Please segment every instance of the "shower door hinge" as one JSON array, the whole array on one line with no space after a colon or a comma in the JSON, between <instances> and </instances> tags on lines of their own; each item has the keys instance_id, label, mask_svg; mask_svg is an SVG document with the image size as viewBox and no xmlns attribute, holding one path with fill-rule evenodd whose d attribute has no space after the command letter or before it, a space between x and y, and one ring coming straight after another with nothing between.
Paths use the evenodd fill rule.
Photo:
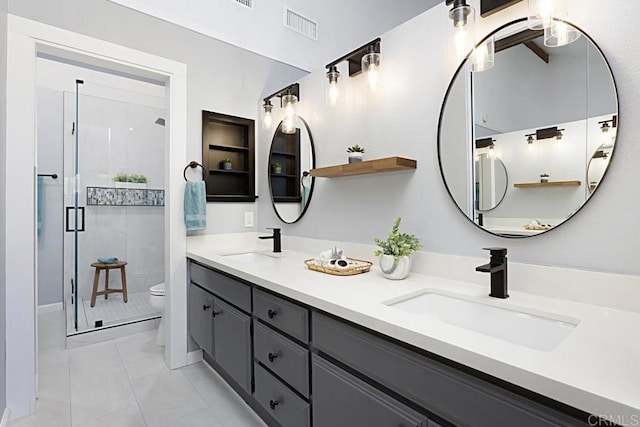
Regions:
<instances>
[{"instance_id":1,"label":"shower door hinge","mask_svg":"<svg viewBox=\"0 0 640 427\"><path fill-rule=\"evenodd\" d=\"M76 134L75 133L75 122L72 122L72 135Z\"/></svg>"}]
</instances>

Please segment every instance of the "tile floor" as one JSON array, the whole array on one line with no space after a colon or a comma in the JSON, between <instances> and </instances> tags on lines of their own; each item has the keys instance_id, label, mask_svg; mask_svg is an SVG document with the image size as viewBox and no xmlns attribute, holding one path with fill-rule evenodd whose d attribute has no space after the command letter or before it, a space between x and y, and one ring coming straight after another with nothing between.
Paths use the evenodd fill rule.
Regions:
<instances>
[{"instance_id":1,"label":"tile floor","mask_svg":"<svg viewBox=\"0 0 640 427\"><path fill-rule=\"evenodd\" d=\"M209 367L201 363L170 371L164 364L163 348L154 345L156 330L149 331L69 350L64 349L64 327L56 326L48 329L48 324L57 325L65 322L51 322L51 317L58 314L48 314L48 319L39 318L39 396L36 406L36 413L28 417L12 421L10 427L30 427L34 426L59 427L134 427L179 426L262 427L266 426L240 397Z\"/></svg>"}]
</instances>

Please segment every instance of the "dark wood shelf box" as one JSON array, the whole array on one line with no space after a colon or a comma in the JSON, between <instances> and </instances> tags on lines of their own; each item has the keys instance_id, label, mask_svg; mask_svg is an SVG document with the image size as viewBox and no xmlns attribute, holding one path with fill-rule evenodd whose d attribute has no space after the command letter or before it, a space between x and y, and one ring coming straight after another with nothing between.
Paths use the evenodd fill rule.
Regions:
<instances>
[{"instance_id":1,"label":"dark wood shelf box","mask_svg":"<svg viewBox=\"0 0 640 427\"><path fill-rule=\"evenodd\" d=\"M255 124L254 120L226 115L218 113L203 111L202 120L202 128L203 166L210 172L206 177L206 193L208 202L239 202L255 202ZM221 162L227 158L231 159L234 169L230 170L221 169Z\"/></svg>"}]
</instances>

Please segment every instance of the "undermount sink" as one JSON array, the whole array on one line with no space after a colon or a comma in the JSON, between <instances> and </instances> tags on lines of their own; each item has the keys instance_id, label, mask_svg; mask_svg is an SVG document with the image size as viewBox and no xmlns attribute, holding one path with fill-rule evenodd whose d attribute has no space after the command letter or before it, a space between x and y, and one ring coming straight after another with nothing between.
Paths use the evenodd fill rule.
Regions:
<instances>
[{"instance_id":1,"label":"undermount sink","mask_svg":"<svg viewBox=\"0 0 640 427\"><path fill-rule=\"evenodd\" d=\"M224 257L226 259L240 262L245 263L252 263L263 260L273 259L277 259L281 257L281 255L276 253L257 251L248 251L244 252L237 252L221 254L220 256Z\"/></svg>"},{"instance_id":2,"label":"undermount sink","mask_svg":"<svg viewBox=\"0 0 640 427\"><path fill-rule=\"evenodd\" d=\"M557 347L579 323L579 320L551 314L527 312L515 307L499 307L481 302L462 296L455 296L427 290L416 295L394 299L384 304L416 315L429 314L435 315L443 322L537 350L550 351Z\"/></svg>"}]
</instances>

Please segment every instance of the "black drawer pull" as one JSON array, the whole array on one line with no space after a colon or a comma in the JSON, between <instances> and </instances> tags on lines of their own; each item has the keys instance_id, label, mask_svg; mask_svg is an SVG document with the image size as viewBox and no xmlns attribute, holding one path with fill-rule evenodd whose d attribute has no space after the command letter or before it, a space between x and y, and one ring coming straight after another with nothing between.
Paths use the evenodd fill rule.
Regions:
<instances>
[{"instance_id":1,"label":"black drawer pull","mask_svg":"<svg viewBox=\"0 0 640 427\"><path fill-rule=\"evenodd\" d=\"M268 357L269 361L273 363L274 361L278 356L278 354L276 353L271 353L271 351L268 355Z\"/></svg>"},{"instance_id":2,"label":"black drawer pull","mask_svg":"<svg viewBox=\"0 0 640 427\"><path fill-rule=\"evenodd\" d=\"M220 311L216 312L217 311L213 311L212 314L213 317L215 317L222 314L224 312Z\"/></svg>"},{"instance_id":3,"label":"black drawer pull","mask_svg":"<svg viewBox=\"0 0 640 427\"><path fill-rule=\"evenodd\" d=\"M272 319L279 313L275 310L269 309L267 313L268 317L271 319Z\"/></svg>"},{"instance_id":4,"label":"black drawer pull","mask_svg":"<svg viewBox=\"0 0 640 427\"><path fill-rule=\"evenodd\" d=\"M275 407L280 404L279 400L270 400L269 403L270 408L273 410L275 410Z\"/></svg>"},{"instance_id":5,"label":"black drawer pull","mask_svg":"<svg viewBox=\"0 0 640 427\"><path fill-rule=\"evenodd\" d=\"M206 311L211 308L211 305L206 305L206 304L202 306L203 311Z\"/></svg>"}]
</instances>

